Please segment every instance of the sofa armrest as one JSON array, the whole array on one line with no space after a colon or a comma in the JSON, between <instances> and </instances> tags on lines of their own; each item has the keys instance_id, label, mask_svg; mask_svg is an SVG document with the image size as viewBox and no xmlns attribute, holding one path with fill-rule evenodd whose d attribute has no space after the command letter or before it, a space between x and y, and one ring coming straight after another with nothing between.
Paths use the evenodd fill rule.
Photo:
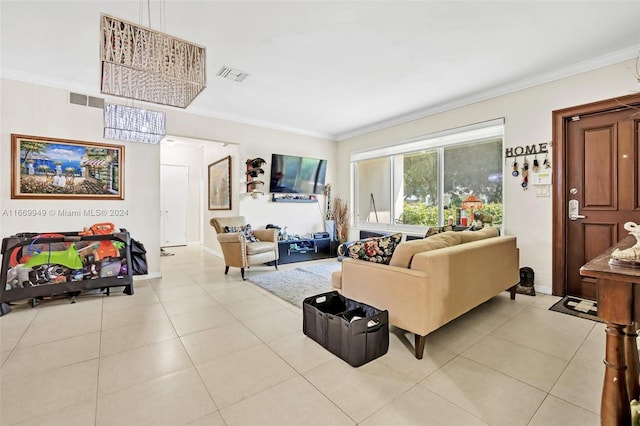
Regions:
<instances>
[{"instance_id":1,"label":"sofa armrest","mask_svg":"<svg viewBox=\"0 0 640 426\"><path fill-rule=\"evenodd\" d=\"M245 241L246 241L245 235L239 232L234 232L236 233L225 233L217 234L217 239L219 243L239 243Z\"/></svg>"},{"instance_id":2,"label":"sofa armrest","mask_svg":"<svg viewBox=\"0 0 640 426\"><path fill-rule=\"evenodd\" d=\"M263 241L277 242L278 240L278 233L277 229L255 229L257 230L253 230L253 233L258 240Z\"/></svg>"},{"instance_id":3,"label":"sofa armrest","mask_svg":"<svg viewBox=\"0 0 640 426\"><path fill-rule=\"evenodd\" d=\"M223 233L217 234L217 239L220 245L226 266L230 266L243 268L247 266L247 259L246 252L247 242L244 234L240 232L234 233Z\"/></svg>"}]
</instances>

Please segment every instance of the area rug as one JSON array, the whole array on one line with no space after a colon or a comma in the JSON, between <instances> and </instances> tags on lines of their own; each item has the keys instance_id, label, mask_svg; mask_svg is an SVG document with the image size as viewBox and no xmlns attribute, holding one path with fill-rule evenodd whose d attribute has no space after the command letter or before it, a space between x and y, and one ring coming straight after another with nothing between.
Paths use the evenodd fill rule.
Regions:
<instances>
[{"instance_id":1,"label":"area rug","mask_svg":"<svg viewBox=\"0 0 640 426\"><path fill-rule=\"evenodd\" d=\"M549 308L551 310L599 322L603 322L597 315L597 302L591 301L569 296L566 296Z\"/></svg>"},{"instance_id":2,"label":"area rug","mask_svg":"<svg viewBox=\"0 0 640 426\"><path fill-rule=\"evenodd\" d=\"M302 266L297 269L276 271L259 274L247 274L246 279L286 301L301 308L304 298L331 291L331 273L340 269L341 263L337 262L307 266Z\"/></svg>"}]
</instances>

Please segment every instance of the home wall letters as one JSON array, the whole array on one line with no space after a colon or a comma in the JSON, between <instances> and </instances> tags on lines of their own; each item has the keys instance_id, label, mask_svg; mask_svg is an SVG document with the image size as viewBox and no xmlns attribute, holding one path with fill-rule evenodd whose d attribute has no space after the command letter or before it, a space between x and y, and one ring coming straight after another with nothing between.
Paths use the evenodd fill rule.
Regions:
<instances>
[{"instance_id":1,"label":"home wall letters","mask_svg":"<svg viewBox=\"0 0 640 426\"><path fill-rule=\"evenodd\" d=\"M531 145L523 146L510 147L505 149L505 156L506 158L522 156L528 155L543 154L548 153L551 142L545 142Z\"/></svg>"},{"instance_id":2,"label":"home wall letters","mask_svg":"<svg viewBox=\"0 0 640 426\"><path fill-rule=\"evenodd\" d=\"M544 154L542 165L545 169L551 168L551 164L548 158L549 147L551 146L551 142L545 142L536 144L521 146L510 147L505 149L505 164L508 158L515 158L512 165L512 177L522 177L521 185L524 190L528 189L529 173L529 161L527 156L534 156L531 170L535 173L538 173L540 166L537 155L540 154ZM517 157L524 157L522 164L519 165Z\"/></svg>"}]
</instances>

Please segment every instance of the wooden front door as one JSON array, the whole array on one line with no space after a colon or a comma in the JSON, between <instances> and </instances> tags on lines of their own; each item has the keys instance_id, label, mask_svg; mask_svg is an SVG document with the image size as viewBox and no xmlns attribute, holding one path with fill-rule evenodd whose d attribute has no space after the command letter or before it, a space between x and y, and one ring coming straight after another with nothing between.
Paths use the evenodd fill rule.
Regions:
<instances>
[{"instance_id":1,"label":"wooden front door","mask_svg":"<svg viewBox=\"0 0 640 426\"><path fill-rule=\"evenodd\" d=\"M634 95L554 112L554 169L556 176L554 187L554 270L553 292L557 295L569 295L596 300L596 286L593 278L579 276L580 267L628 234L622 226L629 221L640 222L640 199L639 186L640 170L638 132L640 125L640 110L630 106L640 104L640 96Z\"/></svg>"}]
</instances>

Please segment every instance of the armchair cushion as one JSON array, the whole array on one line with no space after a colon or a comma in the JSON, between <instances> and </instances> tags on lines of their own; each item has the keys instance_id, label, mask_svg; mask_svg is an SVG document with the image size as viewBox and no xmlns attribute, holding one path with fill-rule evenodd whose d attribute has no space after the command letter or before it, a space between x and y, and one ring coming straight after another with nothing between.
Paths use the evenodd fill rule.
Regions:
<instances>
[{"instance_id":1,"label":"armchair cushion","mask_svg":"<svg viewBox=\"0 0 640 426\"><path fill-rule=\"evenodd\" d=\"M247 244L246 249L247 255L251 256L252 255L263 253L272 252L274 251L274 242L263 242L260 241Z\"/></svg>"}]
</instances>

